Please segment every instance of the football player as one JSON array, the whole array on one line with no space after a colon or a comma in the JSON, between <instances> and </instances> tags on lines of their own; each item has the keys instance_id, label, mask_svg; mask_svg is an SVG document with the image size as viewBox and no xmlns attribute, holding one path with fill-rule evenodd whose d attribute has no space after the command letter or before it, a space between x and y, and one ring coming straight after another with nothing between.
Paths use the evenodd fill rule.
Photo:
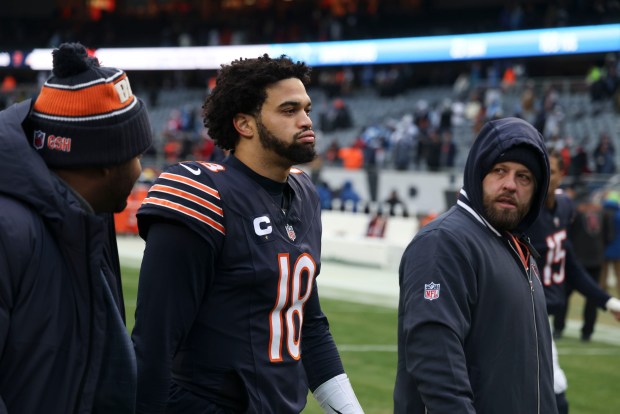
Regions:
<instances>
[{"instance_id":1,"label":"football player","mask_svg":"<svg viewBox=\"0 0 620 414\"><path fill-rule=\"evenodd\" d=\"M616 319L620 320L620 300L612 297L598 286L588 274L573 251L572 245L567 237L567 228L573 218L574 208L572 200L565 194L557 190L561 184L563 167L561 154L553 151L550 155L550 174L549 187L545 203L537 219L529 230L531 237L531 242L538 253L537 262L543 282L548 314L552 316L562 309L565 305L566 297L565 282L569 281L572 286L586 297L595 301L600 308L611 311ZM568 403L565 396L567 385L566 377L559 365L555 343L553 343L554 385L559 414L568 414Z\"/></svg>"},{"instance_id":2,"label":"football player","mask_svg":"<svg viewBox=\"0 0 620 414\"><path fill-rule=\"evenodd\" d=\"M319 302L316 279L321 269L321 219L319 198L309 177L295 166L315 159L315 135L310 117L311 100L306 91L310 68L285 56L274 58L264 55L254 59L240 59L221 67L215 87L204 103L205 126L217 145L231 154L220 164L201 162L182 162L165 169L151 188L138 213L139 230L146 243L140 275L135 328L132 334L138 361L138 413L299 413L305 406L309 388L322 408L329 413L362 413L361 408L348 379Z\"/></svg>"}]
</instances>

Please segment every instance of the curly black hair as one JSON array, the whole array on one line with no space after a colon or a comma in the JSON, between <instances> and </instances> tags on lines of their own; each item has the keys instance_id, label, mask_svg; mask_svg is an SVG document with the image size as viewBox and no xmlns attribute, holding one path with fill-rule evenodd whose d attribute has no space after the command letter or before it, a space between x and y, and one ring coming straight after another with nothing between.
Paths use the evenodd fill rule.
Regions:
<instances>
[{"instance_id":1,"label":"curly black hair","mask_svg":"<svg viewBox=\"0 0 620 414\"><path fill-rule=\"evenodd\" d=\"M299 78L305 86L309 84L311 68L303 62L294 62L284 54L277 58L272 58L265 54L257 58L242 58L234 61L227 65L222 65L217 77L215 87L205 100L203 107L204 124L208 131L210 137L215 141L216 145L225 150L234 150L239 140L239 136L233 125L232 120L236 114L243 113L255 115L259 113L267 97L266 88L271 85L281 80L292 78Z\"/></svg>"}]
</instances>

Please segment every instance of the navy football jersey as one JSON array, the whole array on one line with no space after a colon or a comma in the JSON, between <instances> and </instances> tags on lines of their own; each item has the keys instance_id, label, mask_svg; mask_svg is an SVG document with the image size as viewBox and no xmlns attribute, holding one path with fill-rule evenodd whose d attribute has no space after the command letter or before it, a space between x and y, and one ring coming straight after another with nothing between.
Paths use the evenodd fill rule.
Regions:
<instances>
[{"instance_id":1,"label":"navy football jersey","mask_svg":"<svg viewBox=\"0 0 620 414\"><path fill-rule=\"evenodd\" d=\"M537 219L528 231L531 243L540 255L537 261L544 287L548 313L553 314L558 310L563 307L566 301L566 290L565 283L568 282L581 293L587 297L595 299L598 305L603 307L609 296L594 283L578 260L573 250L572 245L568 238L567 229L574 218L575 210L573 202L567 195L559 193L556 196L556 205L553 211L543 206Z\"/></svg>"},{"instance_id":2,"label":"navy football jersey","mask_svg":"<svg viewBox=\"0 0 620 414\"><path fill-rule=\"evenodd\" d=\"M300 170L291 168L285 193L290 195L285 211L234 156L221 164L201 162L186 162L169 167L159 177L151 188L138 213L141 235L147 223L160 219L181 222L201 236L211 246L215 259L210 283L192 325L175 354L172 369L172 380L193 392L219 404L252 413L301 412L306 403L308 384L302 361L302 338L320 338L327 348L335 350L326 319L319 306L316 279L320 270L321 222L319 199L310 178Z\"/></svg>"},{"instance_id":3,"label":"navy football jersey","mask_svg":"<svg viewBox=\"0 0 620 414\"><path fill-rule=\"evenodd\" d=\"M544 288L548 308L562 305L565 300L566 260L567 229L573 218L574 210L572 201L566 196L562 194L556 194L556 206L553 211L543 206L536 221L529 229L530 241L540 256L537 261Z\"/></svg>"}]
</instances>

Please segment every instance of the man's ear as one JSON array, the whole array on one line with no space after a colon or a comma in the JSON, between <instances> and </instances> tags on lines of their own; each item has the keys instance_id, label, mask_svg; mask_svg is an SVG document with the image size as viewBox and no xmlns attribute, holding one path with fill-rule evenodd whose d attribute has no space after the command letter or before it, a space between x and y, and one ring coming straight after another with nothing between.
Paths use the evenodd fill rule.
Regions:
<instances>
[{"instance_id":1,"label":"man's ear","mask_svg":"<svg viewBox=\"0 0 620 414\"><path fill-rule=\"evenodd\" d=\"M252 115L241 113L237 113L233 118L233 124L235 128L241 137L246 138L250 138L254 136L254 130L255 121Z\"/></svg>"}]
</instances>

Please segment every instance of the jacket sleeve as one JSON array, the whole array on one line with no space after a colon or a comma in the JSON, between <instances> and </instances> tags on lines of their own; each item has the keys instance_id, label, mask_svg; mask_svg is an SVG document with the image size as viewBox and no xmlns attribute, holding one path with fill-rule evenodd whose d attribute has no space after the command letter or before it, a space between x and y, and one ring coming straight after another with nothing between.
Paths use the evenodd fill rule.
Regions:
<instances>
[{"instance_id":1,"label":"jacket sleeve","mask_svg":"<svg viewBox=\"0 0 620 414\"><path fill-rule=\"evenodd\" d=\"M12 298L12 292L10 280L9 257L4 243L7 242L2 238L0 238L0 359L3 358L5 343L8 334L10 323L10 318ZM0 393L0 414L8 413L4 401L3 397ZM0 235L3 230L0 226Z\"/></svg>"},{"instance_id":2,"label":"jacket sleeve","mask_svg":"<svg viewBox=\"0 0 620 414\"><path fill-rule=\"evenodd\" d=\"M406 370L416 385L428 413L475 413L472 388L469 379L464 346L471 324L471 301L475 300L476 278L475 269L467 252L467 247L458 242L445 231L433 230L414 240L405 253L399 270L401 303L399 313L401 320L400 345L404 353ZM431 293L425 295L426 286L438 297L431 301Z\"/></svg>"},{"instance_id":3,"label":"jacket sleeve","mask_svg":"<svg viewBox=\"0 0 620 414\"><path fill-rule=\"evenodd\" d=\"M201 304L201 300L210 285L214 259L213 249L205 239L184 225L165 222L157 222L150 225L140 273L136 313L136 321L132 336L136 353L138 369L138 378L136 412L153 414L165 412L170 386L172 361L178 347L189 331Z\"/></svg>"},{"instance_id":4,"label":"jacket sleeve","mask_svg":"<svg viewBox=\"0 0 620 414\"><path fill-rule=\"evenodd\" d=\"M11 323L11 315L16 305L18 291L30 266L38 266L37 259L32 257L40 252L36 247L35 241L40 239L37 232L34 218L36 214L17 202L2 200L0 219L0 359L6 358L5 352L6 340L10 333ZM3 397L0 393L0 414L8 413Z\"/></svg>"},{"instance_id":5,"label":"jacket sleeve","mask_svg":"<svg viewBox=\"0 0 620 414\"><path fill-rule=\"evenodd\" d=\"M596 284L594 280L589 275L575 254L570 240L566 240L565 246L566 254L566 260L565 269L567 282L575 289L587 298L595 301L600 308L605 309L605 305L607 301L611 296Z\"/></svg>"},{"instance_id":6,"label":"jacket sleeve","mask_svg":"<svg viewBox=\"0 0 620 414\"><path fill-rule=\"evenodd\" d=\"M302 332L302 361L308 380L310 390L313 391L319 386L328 380L340 374L345 373L337 348L330 331L328 322L320 307L316 282L315 280L312 294L305 307L304 312L304 320Z\"/></svg>"}]
</instances>

